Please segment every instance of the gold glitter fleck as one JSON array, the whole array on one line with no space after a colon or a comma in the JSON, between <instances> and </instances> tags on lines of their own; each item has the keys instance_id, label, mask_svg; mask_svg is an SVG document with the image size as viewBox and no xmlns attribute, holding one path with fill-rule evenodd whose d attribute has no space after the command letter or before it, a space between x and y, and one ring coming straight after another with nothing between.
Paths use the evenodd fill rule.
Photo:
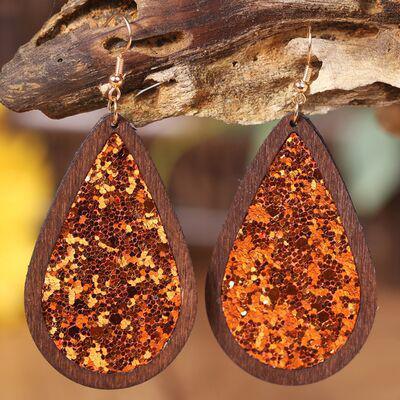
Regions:
<instances>
[{"instance_id":1,"label":"gold glitter fleck","mask_svg":"<svg viewBox=\"0 0 400 400\"><path fill-rule=\"evenodd\" d=\"M72 360L82 367L101 373L126 372L131 371L138 366L147 364L166 346L177 323L181 304L181 291L177 267L155 204L132 156L117 134L113 134L96 159L72 205L52 253L45 277L42 293L42 308L45 322L52 340L68 359Z\"/></svg>"},{"instance_id":2,"label":"gold glitter fleck","mask_svg":"<svg viewBox=\"0 0 400 400\"><path fill-rule=\"evenodd\" d=\"M360 305L360 285L354 259L337 209L313 158L297 134L292 134L282 148L270 168L255 196L232 248L226 268L221 292L223 311L229 328L234 338L247 353L262 362L276 368L295 369L311 367L329 358L345 344L355 325Z\"/></svg>"}]
</instances>

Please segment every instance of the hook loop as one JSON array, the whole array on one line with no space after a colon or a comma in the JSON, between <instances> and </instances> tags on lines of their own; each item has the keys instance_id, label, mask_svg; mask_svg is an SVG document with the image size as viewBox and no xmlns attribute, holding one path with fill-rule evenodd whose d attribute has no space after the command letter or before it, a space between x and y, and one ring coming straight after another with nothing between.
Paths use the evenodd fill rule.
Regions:
<instances>
[{"instance_id":1,"label":"hook loop","mask_svg":"<svg viewBox=\"0 0 400 400\"><path fill-rule=\"evenodd\" d=\"M121 51L120 55L122 55L127 51L131 49L133 41L133 35L131 25L127 18L124 16L117 13L114 13L114 14L110 16L104 25L105 27L109 25L111 21L117 18L118 17L122 18L124 22L128 32L128 38L126 48Z\"/></svg>"},{"instance_id":2,"label":"hook loop","mask_svg":"<svg viewBox=\"0 0 400 400\"><path fill-rule=\"evenodd\" d=\"M125 77L124 70L124 60L123 55L131 48L133 41L133 37L131 25L126 17L115 13L107 20L104 26L108 26L110 22L118 16L122 18L126 26L128 34L128 39L126 47L119 53L116 59L115 72L109 77L108 88L105 95L108 100L108 107L109 111L113 114L113 119L112 126L117 126L119 118L118 109L118 102L122 96L121 89L123 85Z\"/></svg>"}]
</instances>

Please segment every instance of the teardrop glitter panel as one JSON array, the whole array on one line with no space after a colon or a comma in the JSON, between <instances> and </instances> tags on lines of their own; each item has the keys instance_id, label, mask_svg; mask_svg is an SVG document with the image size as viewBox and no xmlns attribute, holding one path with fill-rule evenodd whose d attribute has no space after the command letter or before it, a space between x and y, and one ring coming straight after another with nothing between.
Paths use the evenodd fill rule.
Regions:
<instances>
[{"instance_id":1,"label":"teardrop glitter panel","mask_svg":"<svg viewBox=\"0 0 400 400\"><path fill-rule=\"evenodd\" d=\"M355 327L360 303L360 285L355 263L343 225L336 206L309 151L296 133L292 133L279 152L257 192L231 250L223 279L221 299L223 311L229 330L237 342L248 354L271 367L292 370L310 367L325 361L339 350L346 342Z\"/></svg>"},{"instance_id":2,"label":"teardrop glitter panel","mask_svg":"<svg viewBox=\"0 0 400 400\"><path fill-rule=\"evenodd\" d=\"M177 323L181 305L181 290L176 264L155 204L133 158L119 136L113 133L95 161L72 205L50 258L42 291L42 311L48 331L57 348L68 358L84 368L101 373L128 372L151 361L166 345Z\"/></svg>"}]
</instances>

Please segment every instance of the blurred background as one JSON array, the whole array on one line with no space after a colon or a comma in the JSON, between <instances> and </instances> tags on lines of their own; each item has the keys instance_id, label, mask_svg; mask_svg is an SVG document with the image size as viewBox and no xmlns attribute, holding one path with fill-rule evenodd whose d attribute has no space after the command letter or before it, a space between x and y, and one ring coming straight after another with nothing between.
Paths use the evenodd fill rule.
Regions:
<instances>
[{"instance_id":1,"label":"blurred background","mask_svg":"<svg viewBox=\"0 0 400 400\"><path fill-rule=\"evenodd\" d=\"M322 133L346 182L366 232L368 242L377 271L379 308L373 330L361 353L344 369L332 377L317 384L301 387L282 387L259 381L241 370L220 349L209 328L204 305L204 282L213 247L241 178L259 146L277 122L249 127L227 125L216 121L191 118L176 118L152 124L139 131L161 175L181 223L190 248L199 290L198 315L193 332L184 350L167 370L146 383L134 388L108 392L83 387L68 380L54 370L39 353L30 336L24 319L23 290L26 271L36 238L58 185L79 145L104 111L81 115L60 121L52 121L36 111L19 115L0 107L0 355L0 394L5 399L109 399L129 399L133 397L143 400L218 399L266 398L307 400L320 399L400 399L400 311L400 107L394 106L378 110L350 108L311 118ZM0 0L0 66L9 60L21 44L27 41L49 16L59 9L63 1L37 0Z\"/></svg>"}]
</instances>

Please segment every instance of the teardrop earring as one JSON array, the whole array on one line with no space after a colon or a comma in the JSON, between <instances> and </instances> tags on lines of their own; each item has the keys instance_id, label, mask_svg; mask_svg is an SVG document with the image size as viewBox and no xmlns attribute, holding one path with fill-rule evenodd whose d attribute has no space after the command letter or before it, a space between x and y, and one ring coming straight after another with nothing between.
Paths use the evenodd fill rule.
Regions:
<instances>
[{"instance_id":1,"label":"teardrop earring","mask_svg":"<svg viewBox=\"0 0 400 400\"><path fill-rule=\"evenodd\" d=\"M36 245L28 271L25 292L26 317L34 341L46 359L60 372L74 381L91 387L112 389L128 387L145 381L162 371L178 354L187 340L195 318L196 290L191 262L182 232L157 171L134 128L118 115L118 103L124 78L124 62L123 53L117 56L116 72L110 78L107 94L111 114L100 121L81 146L60 186ZM129 22L124 18L129 34L127 50L131 48L132 34Z\"/></svg>"},{"instance_id":2,"label":"teardrop earring","mask_svg":"<svg viewBox=\"0 0 400 400\"><path fill-rule=\"evenodd\" d=\"M283 118L261 147L239 188L216 246L207 279L206 294L208 316L215 336L227 354L241 367L254 376L274 383L292 385L312 383L330 376L345 366L358 352L366 340L372 326L376 309L375 274L362 229L344 183L320 135L310 121L299 112L305 101L311 75L311 57L312 40L310 28L308 60L303 79L296 85L295 108L294 114Z\"/></svg>"}]
</instances>

